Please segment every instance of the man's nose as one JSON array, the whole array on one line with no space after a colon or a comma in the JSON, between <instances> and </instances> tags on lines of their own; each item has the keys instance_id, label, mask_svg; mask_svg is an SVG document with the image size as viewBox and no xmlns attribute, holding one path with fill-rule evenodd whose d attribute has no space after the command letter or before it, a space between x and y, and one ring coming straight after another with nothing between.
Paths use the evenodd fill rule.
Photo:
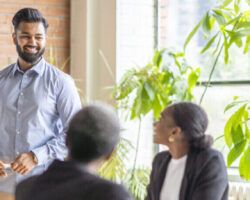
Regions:
<instances>
[{"instance_id":1,"label":"man's nose","mask_svg":"<svg viewBox=\"0 0 250 200\"><path fill-rule=\"evenodd\" d=\"M30 37L28 42L29 44L30 45L35 46L36 44L36 38L34 37Z\"/></svg>"}]
</instances>

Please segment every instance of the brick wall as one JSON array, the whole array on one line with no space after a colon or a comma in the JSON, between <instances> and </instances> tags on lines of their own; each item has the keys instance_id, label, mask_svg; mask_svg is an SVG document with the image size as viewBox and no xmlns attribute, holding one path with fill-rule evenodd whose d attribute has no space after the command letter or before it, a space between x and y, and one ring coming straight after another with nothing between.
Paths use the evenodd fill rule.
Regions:
<instances>
[{"instance_id":1,"label":"brick wall","mask_svg":"<svg viewBox=\"0 0 250 200\"><path fill-rule=\"evenodd\" d=\"M0 69L4 68L7 65L16 61L17 55L14 44L13 44L11 35L12 33L12 25L11 20L15 13L20 9L24 7L33 7L38 9L41 11L48 21L49 25L47 36L47 46L45 56L49 62L50 58L55 57L55 66L62 67L64 62L68 59L70 54L69 44L70 30L69 32L70 24L70 0L7 0L0 0L0 39ZM69 73L69 65L67 64L64 70ZM49 56L50 49L54 50L53 51L53 56Z\"/></svg>"},{"instance_id":2,"label":"brick wall","mask_svg":"<svg viewBox=\"0 0 250 200\"><path fill-rule=\"evenodd\" d=\"M165 47L166 47L167 43L167 39L168 25L167 27L168 19L168 6L169 0L158 0L158 48L161 49Z\"/></svg>"}]
</instances>

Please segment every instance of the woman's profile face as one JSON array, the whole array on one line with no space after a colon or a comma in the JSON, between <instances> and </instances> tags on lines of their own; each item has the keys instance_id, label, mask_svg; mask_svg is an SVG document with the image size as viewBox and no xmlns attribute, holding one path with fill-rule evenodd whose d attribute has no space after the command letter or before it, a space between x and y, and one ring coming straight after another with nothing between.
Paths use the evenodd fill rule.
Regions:
<instances>
[{"instance_id":1,"label":"woman's profile face","mask_svg":"<svg viewBox=\"0 0 250 200\"><path fill-rule=\"evenodd\" d=\"M176 127L174 120L172 117L171 113L167 110L166 110L162 112L159 121L156 122L154 126L154 143L158 144L169 145L169 138L172 134L174 130Z\"/></svg>"}]
</instances>

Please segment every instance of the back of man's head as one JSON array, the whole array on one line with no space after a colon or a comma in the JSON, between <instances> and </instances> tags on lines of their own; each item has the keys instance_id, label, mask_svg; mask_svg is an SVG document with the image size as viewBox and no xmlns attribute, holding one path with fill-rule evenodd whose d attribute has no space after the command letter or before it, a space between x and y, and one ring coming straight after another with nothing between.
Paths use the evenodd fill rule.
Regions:
<instances>
[{"instance_id":1,"label":"back of man's head","mask_svg":"<svg viewBox=\"0 0 250 200\"><path fill-rule=\"evenodd\" d=\"M110 155L117 144L119 140L120 125L118 117L111 106L104 104L95 104L86 106L77 113L72 119L68 129L67 134L66 142L69 149L69 153L70 159L84 163L87 163L102 157L106 157Z\"/></svg>"},{"instance_id":2,"label":"back of man's head","mask_svg":"<svg viewBox=\"0 0 250 200\"><path fill-rule=\"evenodd\" d=\"M34 23L42 23L46 31L48 27L48 23L46 19L44 18L42 14L38 9L32 8L22 8L15 14L12 20L12 23L14 27L15 31L17 30L19 25L21 22Z\"/></svg>"}]
</instances>

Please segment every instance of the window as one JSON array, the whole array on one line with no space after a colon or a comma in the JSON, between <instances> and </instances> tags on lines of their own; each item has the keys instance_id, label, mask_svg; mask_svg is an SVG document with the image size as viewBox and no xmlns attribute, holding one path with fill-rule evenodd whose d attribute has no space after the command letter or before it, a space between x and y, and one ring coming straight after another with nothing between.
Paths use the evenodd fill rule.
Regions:
<instances>
[{"instance_id":1,"label":"window","mask_svg":"<svg viewBox=\"0 0 250 200\"><path fill-rule=\"evenodd\" d=\"M117 80L118 82L125 71L131 68L143 66L148 63L152 56L154 51L155 45L155 0L140 0L136 1L132 0L117 0L117 70ZM137 164L139 166L144 166L151 167L153 152L152 136L153 130L153 123L152 116L148 115L145 119L142 120L141 129L141 134L139 142L139 148ZM122 124L124 129L123 136L128 139L132 142L133 146L136 146L137 141L137 137L139 126L139 121L134 121L130 122L126 120L124 120ZM130 160L133 160L135 154L131 152ZM123 116L122 119L125 119Z\"/></svg>"},{"instance_id":2,"label":"window","mask_svg":"<svg viewBox=\"0 0 250 200\"><path fill-rule=\"evenodd\" d=\"M249 55L244 55L243 52L234 46L230 50L230 54L235 56L230 58L228 65L225 65L223 55L219 59L218 64L213 75L211 85L208 89L203 100L202 105L206 110L209 116L210 122L208 132L217 138L223 134L225 123L229 115L224 113L225 106L232 101L233 96L241 96L249 99L250 95L249 93L250 85L250 70ZM208 9L217 2L214 0L208 0L204 1L196 0L169 0L167 1L159 0L159 28L158 35L159 47L174 47L178 50L182 50L185 40L189 33L195 26ZM208 52L202 55L198 52L202 49L200 47L206 44L202 33L199 31L195 38L193 38L187 49L186 54L188 60L192 66L197 66L201 67L202 74L201 75L201 79L205 84L208 80L208 79L214 59L210 59L212 58L211 52ZM223 137L221 137L222 139L216 141L214 145L226 155L228 149L224 146ZM195 92L195 96L198 103L204 88L204 86L198 86Z\"/></svg>"}]
</instances>

